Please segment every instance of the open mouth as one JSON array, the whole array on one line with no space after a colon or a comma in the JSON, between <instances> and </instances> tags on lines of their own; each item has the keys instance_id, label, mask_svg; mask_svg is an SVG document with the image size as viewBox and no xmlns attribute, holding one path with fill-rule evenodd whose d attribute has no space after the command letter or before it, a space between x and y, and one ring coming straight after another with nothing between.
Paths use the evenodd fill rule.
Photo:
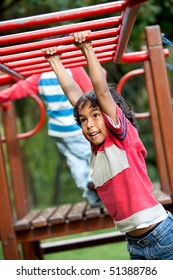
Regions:
<instances>
[{"instance_id":1,"label":"open mouth","mask_svg":"<svg viewBox=\"0 0 173 280\"><path fill-rule=\"evenodd\" d=\"M91 138L92 137L93 138L99 135L100 133L100 131L96 131L98 132L93 132L89 134Z\"/></svg>"}]
</instances>

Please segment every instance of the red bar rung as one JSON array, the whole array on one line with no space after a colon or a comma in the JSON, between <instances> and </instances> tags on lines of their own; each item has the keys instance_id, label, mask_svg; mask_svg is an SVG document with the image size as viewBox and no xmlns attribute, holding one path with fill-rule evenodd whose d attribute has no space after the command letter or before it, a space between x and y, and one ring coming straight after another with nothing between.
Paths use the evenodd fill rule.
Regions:
<instances>
[{"instance_id":1,"label":"red bar rung","mask_svg":"<svg viewBox=\"0 0 173 280\"><path fill-rule=\"evenodd\" d=\"M119 26L121 24L122 18L118 16L116 17L111 17L104 19L94 20L92 21L73 24L66 25L57 27L44 29L40 30L21 33L10 35L1 36L0 45L14 44L22 42L31 41L37 39L41 39L47 37L51 37L59 35L69 34L75 32L85 30L87 29L91 30L96 29ZM0 55L4 55L1 51ZM70 42L71 38L69 38Z\"/></svg>"},{"instance_id":2,"label":"red bar rung","mask_svg":"<svg viewBox=\"0 0 173 280\"><path fill-rule=\"evenodd\" d=\"M96 5L92 5L94 6L80 8L57 12L40 15L39 15L17 19L2 21L0 23L0 31L4 31L9 30L23 28L37 26L46 24L55 23L67 20L71 20L75 19L101 15L106 14L110 14L110 13L123 11L126 5L127 5L127 1L117 1L115 4L115 2Z\"/></svg>"}]
</instances>

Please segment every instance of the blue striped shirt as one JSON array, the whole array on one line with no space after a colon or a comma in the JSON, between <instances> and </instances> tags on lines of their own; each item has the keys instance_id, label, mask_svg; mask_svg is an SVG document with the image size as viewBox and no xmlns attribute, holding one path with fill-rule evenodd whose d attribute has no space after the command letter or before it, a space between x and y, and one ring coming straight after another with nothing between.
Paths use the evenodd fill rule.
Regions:
<instances>
[{"instance_id":1,"label":"blue striped shirt","mask_svg":"<svg viewBox=\"0 0 173 280\"><path fill-rule=\"evenodd\" d=\"M55 74L52 70L51 72L42 73L40 79L38 87L39 87L39 92L43 99L47 107L48 123L48 133L50 136L59 137L67 137L82 134L81 129L76 123L74 119L73 112L73 108L72 106L65 95ZM69 75L72 75L70 69L67 69Z\"/></svg>"}]
</instances>

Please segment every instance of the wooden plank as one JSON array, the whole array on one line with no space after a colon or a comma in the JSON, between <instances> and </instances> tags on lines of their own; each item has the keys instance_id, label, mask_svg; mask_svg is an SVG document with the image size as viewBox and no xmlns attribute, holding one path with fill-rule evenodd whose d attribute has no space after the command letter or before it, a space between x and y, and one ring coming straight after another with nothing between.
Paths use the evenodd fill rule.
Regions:
<instances>
[{"instance_id":1,"label":"wooden plank","mask_svg":"<svg viewBox=\"0 0 173 280\"><path fill-rule=\"evenodd\" d=\"M56 207L50 207L52 208L47 208L42 211L36 218L32 220L32 228L35 228L48 226L48 218L56 211Z\"/></svg>"},{"instance_id":2,"label":"wooden plank","mask_svg":"<svg viewBox=\"0 0 173 280\"><path fill-rule=\"evenodd\" d=\"M154 184L153 182L153 192L155 197L163 206L170 205L170 206L173 205L173 203L172 196L170 194L166 193L163 191L159 182L155 182Z\"/></svg>"},{"instance_id":3,"label":"wooden plank","mask_svg":"<svg viewBox=\"0 0 173 280\"><path fill-rule=\"evenodd\" d=\"M30 229L32 222L32 220L38 216L40 214L41 210L34 210L30 212L25 216L21 219L17 221L14 223L14 227L15 231L26 230Z\"/></svg>"},{"instance_id":4,"label":"wooden plank","mask_svg":"<svg viewBox=\"0 0 173 280\"><path fill-rule=\"evenodd\" d=\"M160 190L156 190L158 189L154 190L154 194L156 198L163 206L168 205L169 205L173 204L173 202L171 196L167 194Z\"/></svg>"},{"instance_id":5,"label":"wooden plank","mask_svg":"<svg viewBox=\"0 0 173 280\"><path fill-rule=\"evenodd\" d=\"M17 242L16 237L13 226L13 216L10 198L10 194L8 186L7 172L6 168L5 157L3 150L2 142L0 140L0 185L1 183L0 190L0 208L1 206L0 213L0 238L5 259L11 259L15 260L19 259L18 245Z\"/></svg>"},{"instance_id":6,"label":"wooden plank","mask_svg":"<svg viewBox=\"0 0 173 280\"><path fill-rule=\"evenodd\" d=\"M102 213L101 212L101 208L99 207L92 207L88 206L85 212L85 215L87 219L95 218L100 217Z\"/></svg>"},{"instance_id":7,"label":"wooden plank","mask_svg":"<svg viewBox=\"0 0 173 280\"><path fill-rule=\"evenodd\" d=\"M106 207L104 207L103 210L103 212L105 216L109 216L109 213Z\"/></svg>"},{"instance_id":8,"label":"wooden plank","mask_svg":"<svg viewBox=\"0 0 173 280\"><path fill-rule=\"evenodd\" d=\"M19 218L23 218L28 212L28 208L27 195L26 188L27 190L26 182L24 174L25 174L23 167L23 163L22 158L19 142L16 136L17 135L16 118L16 114L14 104L11 102L8 110L2 111L2 120L5 132L6 142L8 154L10 169L10 174L12 182L13 187L14 203L18 219Z\"/></svg>"},{"instance_id":9,"label":"wooden plank","mask_svg":"<svg viewBox=\"0 0 173 280\"><path fill-rule=\"evenodd\" d=\"M154 89L157 106L161 133L163 141L163 145L166 162L171 192L173 196L173 171L172 173L173 165L173 152L172 154L173 146L173 117L172 102L171 93L168 76L166 66L162 43L160 26L156 25L157 26L145 27L145 33L149 58L150 63ZM170 125L164 125L168 123L168 120Z\"/></svg>"},{"instance_id":10,"label":"wooden plank","mask_svg":"<svg viewBox=\"0 0 173 280\"><path fill-rule=\"evenodd\" d=\"M155 95L153 82L150 64L149 60L144 62L145 76L146 86L147 88L148 100L151 116L151 123L152 127L153 139L154 143L156 160L161 187L162 191L167 192L165 193L171 194L171 191L169 181L168 172L167 168L165 155L163 146L163 142L161 132L159 117L159 114L157 106L157 101Z\"/></svg>"},{"instance_id":11,"label":"wooden plank","mask_svg":"<svg viewBox=\"0 0 173 280\"><path fill-rule=\"evenodd\" d=\"M70 204L63 204L65 205L60 205L57 209L48 219L48 223L51 225L60 224L65 223L65 218L66 220L67 215L72 207L72 205Z\"/></svg>"},{"instance_id":12,"label":"wooden plank","mask_svg":"<svg viewBox=\"0 0 173 280\"><path fill-rule=\"evenodd\" d=\"M114 227L114 224L110 216L105 216L107 217L99 218L82 220L69 222L57 225L54 225L49 227L47 226L43 227L33 228L29 230L22 231L18 231L16 232L18 243L25 243L29 242L42 240L44 239L55 238L64 236L71 235L78 233L82 233L90 231L94 231L102 229L106 229Z\"/></svg>"},{"instance_id":13,"label":"wooden plank","mask_svg":"<svg viewBox=\"0 0 173 280\"><path fill-rule=\"evenodd\" d=\"M75 249L83 248L87 247L96 246L104 244L113 243L123 241L125 240L125 234L118 231L116 232L115 230L115 232L99 234L96 234L91 236L75 238L70 239L61 241L57 241L49 243L42 243L41 245L42 251L43 249L43 254L47 254L55 252L60 252Z\"/></svg>"},{"instance_id":14,"label":"wooden plank","mask_svg":"<svg viewBox=\"0 0 173 280\"><path fill-rule=\"evenodd\" d=\"M67 216L68 221L78 221L82 220L84 216L84 212L87 206L87 202L79 202L75 204L74 204L72 208Z\"/></svg>"}]
</instances>

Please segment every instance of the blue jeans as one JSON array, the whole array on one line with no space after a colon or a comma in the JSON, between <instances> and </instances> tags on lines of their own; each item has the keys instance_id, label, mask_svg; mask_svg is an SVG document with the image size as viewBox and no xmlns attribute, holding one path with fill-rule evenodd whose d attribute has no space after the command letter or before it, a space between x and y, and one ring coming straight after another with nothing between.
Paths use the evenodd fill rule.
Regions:
<instances>
[{"instance_id":1,"label":"blue jeans","mask_svg":"<svg viewBox=\"0 0 173 280\"><path fill-rule=\"evenodd\" d=\"M126 238L128 242L127 246L128 252L129 250L130 258L133 260L173 260L173 216L169 211L168 213L168 217L157 226L149 233L145 237L141 238L134 238L126 234Z\"/></svg>"}]
</instances>

